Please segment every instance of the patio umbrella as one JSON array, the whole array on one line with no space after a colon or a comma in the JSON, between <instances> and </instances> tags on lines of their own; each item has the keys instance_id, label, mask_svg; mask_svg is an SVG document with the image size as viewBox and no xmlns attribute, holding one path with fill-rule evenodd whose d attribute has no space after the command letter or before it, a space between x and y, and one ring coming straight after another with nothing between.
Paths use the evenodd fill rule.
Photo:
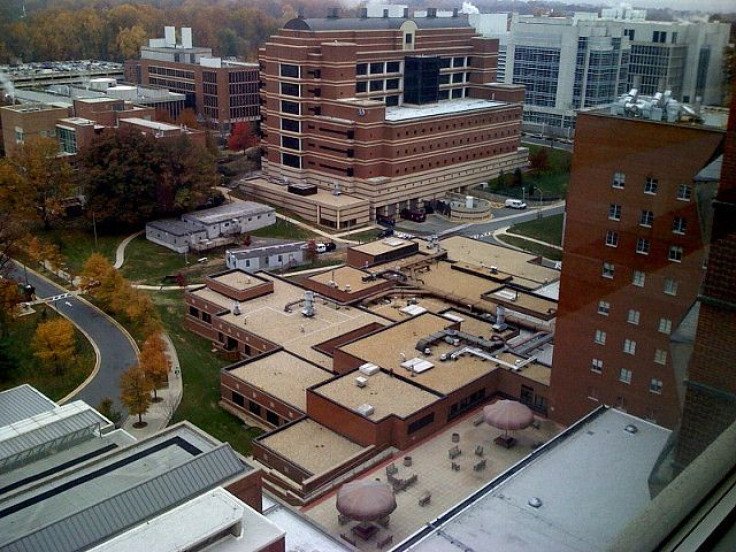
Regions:
<instances>
[{"instance_id":1,"label":"patio umbrella","mask_svg":"<svg viewBox=\"0 0 736 552\"><path fill-rule=\"evenodd\" d=\"M503 399L485 407L484 406L483 415L484 421L490 425L499 429L503 429L508 435L508 430L517 430L526 428L535 420L532 411L526 406L516 401L508 400Z\"/></svg>"},{"instance_id":2,"label":"patio umbrella","mask_svg":"<svg viewBox=\"0 0 736 552\"><path fill-rule=\"evenodd\" d=\"M352 519L360 521L372 521L380 519L390 514L396 507L396 501L391 484L370 480L358 480L342 485L337 494L337 508L340 513Z\"/></svg>"}]
</instances>

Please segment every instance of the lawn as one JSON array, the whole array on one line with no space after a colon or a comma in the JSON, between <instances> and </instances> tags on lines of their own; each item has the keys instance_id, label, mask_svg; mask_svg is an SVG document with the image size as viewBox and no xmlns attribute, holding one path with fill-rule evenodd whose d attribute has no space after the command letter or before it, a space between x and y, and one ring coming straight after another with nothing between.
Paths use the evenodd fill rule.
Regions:
<instances>
[{"instance_id":1,"label":"lawn","mask_svg":"<svg viewBox=\"0 0 736 552\"><path fill-rule=\"evenodd\" d=\"M558 214L527 222L516 224L509 228L507 232L540 240L554 245L561 246L564 215Z\"/></svg>"},{"instance_id":2,"label":"lawn","mask_svg":"<svg viewBox=\"0 0 736 552\"><path fill-rule=\"evenodd\" d=\"M92 371L96 360L93 347L81 332L75 330L77 349L76 359L61 376L56 376L53 370L46 370L30 351L30 344L37 326L40 322L60 316L49 307L38 305L34 314L18 317L12 327L10 336L4 341L5 345L0 352L0 391L25 383L32 385L53 400L60 400L82 383Z\"/></svg>"},{"instance_id":3,"label":"lawn","mask_svg":"<svg viewBox=\"0 0 736 552\"><path fill-rule=\"evenodd\" d=\"M562 260L562 251L533 242L531 242L520 237L509 235L503 235L505 236L499 237L500 241L521 249L531 254L539 255L551 260L557 261Z\"/></svg>"},{"instance_id":4,"label":"lawn","mask_svg":"<svg viewBox=\"0 0 736 552\"><path fill-rule=\"evenodd\" d=\"M261 228L249 233L254 237L273 238L300 240L308 240L316 237L315 235L306 230L287 221L277 218L276 222L272 225Z\"/></svg>"},{"instance_id":5,"label":"lawn","mask_svg":"<svg viewBox=\"0 0 736 552\"><path fill-rule=\"evenodd\" d=\"M184 420L189 421L220 440L229 442L234 449L245 455L251 454L251 440L263 432L257 428L250 428L241 421L221 409L218 404L220 397L220 369L228 364L211 351L211 343L184 328L184 304L182 291L153 293L153 298L165 327L176 348L182 373L184 388L182 400L173 418L172 423Z\"/></svg>"},{"instance_id":6,"label":"lawn","mask_svg":"<svg viewBox=\"0 0 736 552\"><path fill-rule=\"evenodd\" d=\"M125 261L121 270L124 277L136 284L159 285L163 283L167 285L176 285L175 281L162 281L167 276L175 276L181 273L185 278L187 284L203 282L205 275L217 272L225 269L224 258L221 248L211 255L212 259L206 263L197 263L196 254L191 253L187 256L175 252L147 240L142 234L131 241L126 248Z\"/></svg>"}]
</instances>

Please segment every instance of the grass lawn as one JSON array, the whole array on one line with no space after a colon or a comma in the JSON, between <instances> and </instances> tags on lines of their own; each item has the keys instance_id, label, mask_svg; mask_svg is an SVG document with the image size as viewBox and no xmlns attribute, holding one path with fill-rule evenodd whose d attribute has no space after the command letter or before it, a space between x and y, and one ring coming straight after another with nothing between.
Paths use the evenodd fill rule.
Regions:
<instances>
[{"instance_id":1,"label":"grass lawn","mask_svg":"<svg viewBox=\"0 0 736 552\"><path fill-rule=\"evenodd\" d=\"M306 240L316 238L313 234L306 230L289 222L277 218L275 224L258 229L249 233L254 237L273 238L300 240Z\"/></svg>"},{"instance_id":2,"label":"grass lawn","mask_svg":"<svg viewBox=\"0 0 736 552\"><path fill-rule=\"evenodd\" d=\"M184 304L182 291L153 293L152 295L165 327L177 350L184 384L184 391L182 401L172 419L172 423L184 420L188 420L220 440L229 442L234 449L245 455L250 454L252 439L263 432L257 428L250 428L218 406L220 398L220 369L229 363L211 352L211 343L184 328Z\"/></svg>"},{"instance_id":3,"label":"grass lawn","mask_svg":"<svg viewBox=\"0 0 736 552\"><path fill-rule=\"evenodd\" d=\"M504 174L503 183L499 188L498 178L491 179L487 191L496 192L515 198L523 199L530 203L542 199L565 198L569 183L572 154L564 150L552 149L536 145L526 145L530 151L530 156L542 149L547 150L549 167L545 172L529 171L523 173L522 186L513 184L514 176L513 172ZM529 190L534 186L534 191L530 197Z\"/></svg>"},{"instance_id":4,"label":"grass lawn","mask_svg":"<svg viewBox=\"0 0 736 552\"><path fill-rule=\"evenodd\" d=\"M517 224L508 229L508 233L515 234L532 238L556 245L561 246L562 242L563 214L558 214L527 222Z\"/></svg>"},{"instance_id":5,"label":"grass lawn","mask_svg":"<svg viewBox=\"0 0 736 552\"><path fill-rule=\"evenodd\" d=\"M519 248L529 253L542 256L548 259L557 261L562 260L562 251L533 242L531 242L520 237L505 235L501 237L499 236L500 241Z\"/></svg>"},{"instance_id":6,"label":"grass lawn","mask_svg":"<svg viewBox=\"0 0 736 552\"><path fill-rule=\"evenodd\" d=\"M180 273L185 276L187 284L198 283L202 282L205 275L225 269L224 256L220 249L211 254L211 260L207 263L197 263L196 253L190 253L187 257L146 240L145 236L141 235L131 241L126 248L125 261L121 270L124 277L136 284L159 285L163 283L163 278L170 275L174 276ZM176 282L165 282L165 285L176 285ZM186 260L190 261L188 266Z\"/></svg>"},{"instance_id":7,"label":"grass lawn","mask_svg":"<svg viewBox=\"0 0 736 552\"><path fill-rule=\"evenodd\" d=\"M3 351L8 358L0 358L2 369L0 373L0 391L25 383L32 385L53 400L61 399L83 382L92 371L95 363L94 349L82 333L75 329L77 348L77 357L61 376L56 376L52 368L47 370L30 352L30 344L36 328L39 323L59 316L51 308L38 305L35 313L17 318L11 329L11 334L5 341ZM45 307L46 315L42 315Z\"/></svg>"}]
</instances>

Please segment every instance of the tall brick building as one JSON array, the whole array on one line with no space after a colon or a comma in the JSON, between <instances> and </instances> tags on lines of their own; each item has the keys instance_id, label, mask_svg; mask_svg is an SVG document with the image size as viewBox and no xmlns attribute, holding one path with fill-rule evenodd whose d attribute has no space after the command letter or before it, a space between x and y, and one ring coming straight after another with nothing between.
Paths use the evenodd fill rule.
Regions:
<instances>
[{"instance_id":1,"label":"tall brick building","mask_svg":"<svg viewBox=\"0 0 736 552\"><path fill-rule=\"evenodd\" d=\"M327 226L348 227L381 216L395 216L403 209L421 208L424 201L444 196L447 191L462 191L503 171L510 172L526 163L527 151L519 146L523 87L495 84L498 41L477 36L465 17L395 17L342 19L335 12L325 19L293 19L260 50L262 90L263 170L267 181L248 185L248 192L256 197L299 206L320 190L362 200L340 214L305 209L301 215Z\"/></svg>"},{"instance_id":2,"label":"tall brick building","mask_svg":"<svg viewBox=\"0 0 736 552\"><path fill-rule=\"evenodd\" d=\"M700 124L656 121L637 116L614 115L612 109L595 109L579 113L567 210L562 274L552 379L553 418L570 424L602 403L615 406L668 427L675 427L680 417L684 374L674 368L670 344L671 337L696 301L704 273L710 205L717 183L699 183L698 175L716 158L723 141L723 130Z\"/></svg>"}]
</instances>

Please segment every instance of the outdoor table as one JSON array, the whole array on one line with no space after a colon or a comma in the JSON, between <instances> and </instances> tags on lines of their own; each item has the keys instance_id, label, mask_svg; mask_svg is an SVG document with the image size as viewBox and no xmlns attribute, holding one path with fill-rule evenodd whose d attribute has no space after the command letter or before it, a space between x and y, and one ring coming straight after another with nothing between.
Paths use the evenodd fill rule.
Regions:
<instances>
[{"instance_id":1,"label":"outdoor table","mask_svg":"<svg viewBox=\"0 0 736 552\"><path fill-rule=\"evenodd\" d=\"M516 439L510 436L506 435L500 435L493 440L498 445L508 449L514 446L516 442Z\"/></svg>"},{"instance_id":2,"label":"outdoor table","mask_svg":"<svg viewBox=\"0 0 736 552\"><path fill-rule=\"evenodd\" d=\"M357 536L366 541L373 537L379 530L377 526L370 523L360 523L352 528L351 531Z\"/></svg>"}]
</instances>

